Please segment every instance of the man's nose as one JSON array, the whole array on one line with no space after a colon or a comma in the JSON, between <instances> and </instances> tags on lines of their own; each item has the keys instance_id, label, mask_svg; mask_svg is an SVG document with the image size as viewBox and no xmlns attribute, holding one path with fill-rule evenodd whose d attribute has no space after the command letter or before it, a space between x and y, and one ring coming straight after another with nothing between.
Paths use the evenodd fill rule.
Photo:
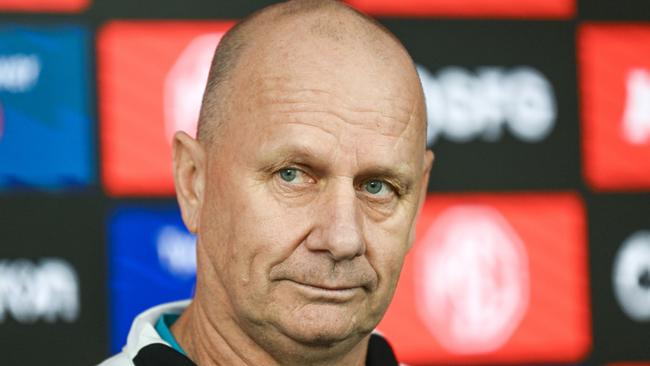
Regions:
<instances>
[{"instance_id":1,"label":"man's nose","mask_svg":"<svg viewBox=\"0 0 650 366\"><path fill-rule=\"evenodd\" d=\"M339 261L353 258L364 254L366 249L362 228L363 218L355 190L351 184L338 184L334 186L330 186L327 193L322 198L320 206L316 208L317 224L315 231L306 242L309 250L316 251L326 251L334 260Z\"/></svg>"}]
</instances>

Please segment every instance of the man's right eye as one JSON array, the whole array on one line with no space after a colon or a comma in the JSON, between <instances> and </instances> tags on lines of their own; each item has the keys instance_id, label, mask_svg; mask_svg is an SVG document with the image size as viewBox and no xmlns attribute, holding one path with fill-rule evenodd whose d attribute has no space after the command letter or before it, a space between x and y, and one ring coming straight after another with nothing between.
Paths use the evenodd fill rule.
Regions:
<instances>
[{"instance_id":1,"label":"man's right eye","mask_svg":"<svg viewBox=\"0 0 650 366\"><path fill-rule=\"evenodd\" d=\"M283 183L287 183L292 185L301 186L310 184L315 183L315 180L307 173L303 170L299 168L291 167L287 167L276 171L275 175L279 177Z\"/></svg>"},{"instance_id":2,"label":"man's right eye","mask_svg":"<svg viewBox=\"0 0 650 366\"><path fill-rule=\"evenodd\" d=\"M279 171L279 175L281 179L287 182L294 182L300 173L298 169L292 168L284 168Z\"/></svg>"}]
</instances>

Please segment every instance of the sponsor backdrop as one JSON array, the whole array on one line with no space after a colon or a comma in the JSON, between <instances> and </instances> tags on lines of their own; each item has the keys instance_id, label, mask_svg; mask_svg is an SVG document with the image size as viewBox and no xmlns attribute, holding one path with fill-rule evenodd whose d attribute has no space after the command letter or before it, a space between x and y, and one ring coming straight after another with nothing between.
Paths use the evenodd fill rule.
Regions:
<instances>
[{"instance_id":1,"label":"sponsor backdrop","mask_svg":"<svg viewBox=\"0 0 650 366\"><path fill-rule=\"evenodd\" d=\"M645 0L617 2L606 0L349 0L350 4L376 17L401 39L415 60L427 98L429 132L427 138L437 157L413 248L407 258L393 303L378 328L392 343L401 362L411 365L488 364L598 364L637 365L650 363L650 4ZM0 0L0 345L2 365L90 365L121 349L133 316L153 304L192 296L195 277L195 238L184 229L173 194L170 136L178 128L194 134L199 105L213 49L234 21L273 1L171 0Z\"/></svg>"}]
</instances>

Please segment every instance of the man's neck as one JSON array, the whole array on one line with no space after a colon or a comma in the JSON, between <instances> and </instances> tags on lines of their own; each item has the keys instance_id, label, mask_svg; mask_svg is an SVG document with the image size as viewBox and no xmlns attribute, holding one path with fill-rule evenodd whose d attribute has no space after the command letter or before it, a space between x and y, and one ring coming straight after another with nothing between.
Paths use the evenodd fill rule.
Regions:
<instances>
[{"instance_id":1,"label":"man's neck","mask_svg":"<svg viewBox=\"0 0 650 366\"><path fill-rule=\"evenodd\" d=\"M172 334L186 353L199 366L242 366L265 365L274 366L301 365L308 364L316 366L334 366L338 365L355 366L364 366L365 362L369 336L363 339L348 352L337 357L327 357L329 352L316 350L296 344L294 352L288 352L287 357L275 356L256 343L233 321L227 317L220 319L211 318L208 312L204 311L199 301L194 300L171 328Z\"/></svg>"}]
</instances>

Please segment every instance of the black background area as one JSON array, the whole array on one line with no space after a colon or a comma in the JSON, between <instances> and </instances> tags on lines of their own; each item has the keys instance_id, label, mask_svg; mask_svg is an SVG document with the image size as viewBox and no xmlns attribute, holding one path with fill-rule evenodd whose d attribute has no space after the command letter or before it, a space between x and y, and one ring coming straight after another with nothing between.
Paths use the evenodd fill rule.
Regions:
<instances>
[{"instance_id":1,"label":"black background area","mask_svg":"<svg viewBox=\"0 0 650 366\"><path fill-rule=\"evenodd\" d=\"M268 5L280 2L269 0L227 1L205 0L167 0L163 1L155 0L93 0L87 12L91 17L103 18L109 16L113 18L152 18L163 19L167 18L180 19L229 19L242 18Z\"/></svg>"},{"instance_id":2,"label":"black background area","mask_svg":"<svg viewBox=\"0 0 650 366\"><path fill-rule=\"evenodd\" d=\"M635 20L650 20L650 1L646 0L578 0L578 6L579 16L581 19L608 20L622 20L626 21Z\"/></svg>"},{"instance_id":3,"label":"black background area","mask_svg":"<svg viewBox=\"0 0 650 366\"><path fill-rule=\"evenodd\" d=\"M548 137L538 143L529 143L518 140L506 130L499 142L485 142L477 138L467 143L453 143L440 136L433 146L436 158L429 185L429 191L465 190L544 189L566 189L580 186L578 112L574 42L574 24L565 22L469 21L412 20L383 20L384 24L400 38L417 63L422 65L435 74L439 69L449 66L460 66L473 73L481 66L498 66L509 70L517 66L530 66L542 72L551 83L556 97L557 117L553 130Z\"/></svg>"},{"instance_id":4,"label":"black background area","mask_svg":"<svg viewBox=\"0 0 650 366\"><path fill-rule=\"evenodd\" d=\"M0 232L0 259L11 261L22 257L38 264L42 258L53 257L63 259L73 267L78 277L80 296L80 311L77 321L70 323L60 320L49 324L40 319L32 324L17 323L8 313L0 326L0 348L2 352L0 365L47 365L86 366L96 364L107 356L108 342L106 323L107 306L106 302L104 240L102 210L97 200L75 195L65 196L28 195L15 197L0 197L0 221L2 225Z\"/></svg>"},{"instance_id":5,"label":"black background area","mask_svg":"<svg viewBox=\"0 0 650 366\"><path fill-rule=\"evenodd\" d=\"M204 0L167 0L163 1L155 0L94 0L87 11L88 15L102 17L109 14L113 17L162 18L241 18L265 6L279 2L271 0L224 1ZM584 20L590 19L599 20L650 20L650 3L646 0L576 0L578 9L577 18Z\"/></svg>"},{"instance_id":6,"label":"black background area","mask_svg":"<svg viewBox=\"0 0 650 366\"><path fill-rule=\"evenodd\" d=\"M608 360L650 360L650 322L637 322L628 317L621 308L613 292L612 279L613 262L616 254L623 241L638 230L650 230L650 199L649 195L631 194L611 194L588 197L587 201L590 223L589 233L590 243L591 282L594 342L593 355L595 359Z\"/></svg>"}]
</instances>

